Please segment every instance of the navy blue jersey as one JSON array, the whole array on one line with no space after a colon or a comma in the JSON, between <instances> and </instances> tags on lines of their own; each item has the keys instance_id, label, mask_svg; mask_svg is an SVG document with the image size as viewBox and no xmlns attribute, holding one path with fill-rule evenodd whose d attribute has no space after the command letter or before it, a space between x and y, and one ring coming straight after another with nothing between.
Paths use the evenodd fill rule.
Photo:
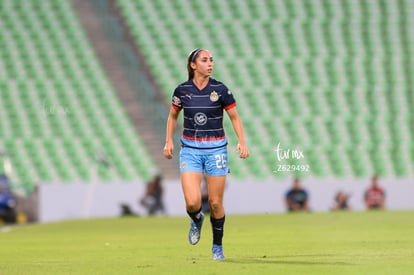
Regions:
<instances>
[{"instance_id":1,"label":"navy blue jersey","mask_svg":"<svg viewBox=\"0 0 414 275\"><path fill-rule=\"evenodd\" d=\"M176 110L184 109L184 127L182 141L185 145L198 148L211 148L221 144L227 144L223 124L223 110L227 110L233 108L236 104L234 97L227 87L222 83L210 77L208 84L204 89L200 90L196 87L191 79L179 85L175 90L172 99L172 107Z\"/></svg>"}]
</instances>

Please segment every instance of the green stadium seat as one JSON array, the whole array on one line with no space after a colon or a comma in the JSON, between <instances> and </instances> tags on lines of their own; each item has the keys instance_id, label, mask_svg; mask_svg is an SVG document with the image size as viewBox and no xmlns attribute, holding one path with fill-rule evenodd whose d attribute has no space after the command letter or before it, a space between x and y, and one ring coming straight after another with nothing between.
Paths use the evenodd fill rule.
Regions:
<instances>
[{"instance_id":1,"label":"green stadium seat","mask_svg":"<svg viewBox=\"0 0 414 275\"><path fill-rule=\"evenodd\" d=\"M73 181L77 179L90 180L90 172L85 164L90 161L82 158L93 158L95 148L94 141L123 135L125 139L136 140L140 138L135 131L130 131L133 127L125 116L116 116L112 114L124 112L101 67L70 3L47 0L40 5L29 2L12 1L10 5L6 5L0 10L2 26L8 31L0 33L0 39L2 46L1 61L4 66L6 79L0 80L1 97L0 104L4 111L6 122L2 125L0 133L6 150L10 150L17 180L29 193L36 181ZM124 179L142 178L142 174L125 172L134 170L135 165L127 158L120 163L126 167L104 174L105 179ZM118 143L112 151L115 159L123 159L118 154L125 152L122 143ZM150 162L151 156L138 159L140 165ZM16 147L13 142L22 138L22 147ZM100 109L107 119L103 119L95 114ZM128 151L139 150L137 143L127 149ZM113 130L112 125L123 125ZM144 149L141 154L149 154Z\"/></svg>"},{"instance_id":2,"label":"green stadium seat","mask_svg":"<svg viewBox=\"0 0 414 275\"><path fill-rule=\"evenodd\" d=\"M174 1L166 5L160 0L150 1L117 0L129 28L133 29L137 45L141 47L154 74L167 76L157 80L167 99L171 96L171 87L182 74L182 68L169 58L158 58L166 52L182 52L182 47L211 47L218 63L216 74L236 90L239 110L245 124L247 138L260 146L257 151L264 152L273 145L259 138L266 135L304 146L309 155L312 168L310 175L323 177L331 175L341 177L349 173L353 176L365 177L373 170L392 175L406 174L407 166L400 164L408 158L400 153L383 152L386 158L374 157L368 152L360 156L351 152L352 146L373 147L379 145L388 147L393 143L400 144L403 137L410 134L406 127L395 128L391 126L396 117L409 117L409 108L404 107L404 102L410 102L411 96L406 81L408 76L402 68L413 68L413 60L406 61L403 66L390 58L407 60L407 51L412 45L412 35L404 32L403 18L410 18L411 12L406 1L391 1L380 5L376 2L334 1L210 1L199 5L189 0ZM267 167L272 157L258 157L251 155L255 163L246 165L245 169L234 169L234 176L260 175L263 171L259 167ZM393 90L396 97L377 96L380 89L384 91ZM203 40L199 33L206 33L208 37L220 37L212 42ZM165 16L167 10L172 14L177 15L180 20L171 20ZM344 148L339 156L334 153L339 143ZM370 124L385 122L386 126L382 129ZM392 160L391 171L385 163L388 159ZM368 24L361 24L371 16L374 20ZM405 120L398 120L398 124L410 124ZM228 130L229 140L234 139L234 135ZM271 173L264 171L267 176L280 177ZM387 24L383 24L384 18L391 18ZM372 8L376 14L366 14ZM393 40L387 33L396 34ZM413 164L413 153L408 159ZM384 134L390 139L382 141ZM405 13L393 12L404 9ZM169 28L160 31L161 26ZM394 152L404 151L402 147ZM188 15L187 9L194 11ZM161 19L155 23L154 18Z\"/></svg>"}]
</instances>

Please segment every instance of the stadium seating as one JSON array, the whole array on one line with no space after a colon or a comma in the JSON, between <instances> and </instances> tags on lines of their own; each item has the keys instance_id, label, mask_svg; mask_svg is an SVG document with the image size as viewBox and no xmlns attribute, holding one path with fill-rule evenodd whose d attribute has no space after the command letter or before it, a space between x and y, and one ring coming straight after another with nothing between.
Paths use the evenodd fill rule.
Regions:
<instances>
[{"instance_id":1,"label":"stadium seating","mask_svg":"<svg viewBox=\"0 0 414 275\"><path fill-rule=\"evenodd\" d=\"M0 94L0 115L2 123L0 130L0 148L5 150L10 158L14 168L13 181L29 193L37 181L48 182L61 181L65 182L99 180L103 181L118 180L149 179L156 167L117 98L116 93L107 79L69 1L18 1L6 0L1 2L0 15L0 24L2 28L0 35ZM105 164L105 157L110 163L109 169Z\"/></svg>"},{"instance_id":2,"label":"stadium seating","mask_svg":"<svg viewBox=\"0 0 414 275\"><path fill-rule=\"evenodd\" d=\"M186 78L186 58L189 51L197 47L211 49L215 59L214 77L224 82L235 93L252 157L240 162L235 152L230 154L231 174L236 178L282 178L292 175L323 177L366 177L373 174L382 176L407 177L414 175L414 151L412 75L414 71L414 34L410 31L413 24L414 2L407 0L395 1L251 0L171 1L115 0L131 34L168 101L174 87ZM0 9L0 73L0 149L4 149L12 160L14 180L26 191L30 191L36 182L147 179L156 167L117 98L69 1L23 1L3 0ZM305 158L279 161L275 150L278 144L285 150L301 150ZM277 172L279 164L294 165L309 165L309 172ZM230 145L234 147L237 141L227 117L225 121ZM110 160L110 169L105 163Z\"/></svg>"},{"instance_id":3,"label":"stadium seating","mask_svg":"<svg viewBox=\"0 0 414 275\"><path fill-rule=\"evenodd\" d=\"M298 162L292 159L281 162L277 161L274 149L279 142L285 149L299 148L305 156L299 163L310 165L310 172L298 173L302 176L337 177L351 176L364 177L374 174L382 176L412 176L414 172L414 154L412 122L413 103L412 86L414 35L410 30L414 16L414 5L412 1L350 1L262 0L193 1L189 0L168 1L116 0L122 15L167 99L178 82L185 80L185 64L187 52L197 47L203 47L211 50L215 58L216 67L214 77L223 81L233 90L239 105L239 110L245 125L247 138L252 152L251 158L232 166L232 174L239 178L285 177L290 173L273 173L278 164L294 164ZM236 138L230 128L227 133L232 145L236 144ZM236 163L236 154L230 154L230 161Z\"/></svg>"}]
</instances>

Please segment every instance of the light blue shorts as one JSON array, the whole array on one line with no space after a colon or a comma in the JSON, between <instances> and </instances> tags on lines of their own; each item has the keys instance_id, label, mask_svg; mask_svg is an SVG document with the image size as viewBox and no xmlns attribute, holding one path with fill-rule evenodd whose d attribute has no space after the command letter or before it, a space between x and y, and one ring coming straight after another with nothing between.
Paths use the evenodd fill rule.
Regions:
<instances>
[{"instance_id":1,"label":"light blue shorts","mask_svg":"<svg viewBox=\"0 0 414 275\"><path fill-rule=\"evenodd\" d=\"M180 172L200 172L210 176L223 176L229 174L228 158L227 149L224 145L224 147L215 149L197 149L186 147L182 147L180 153Z\"/></svg>"}]
</instances>

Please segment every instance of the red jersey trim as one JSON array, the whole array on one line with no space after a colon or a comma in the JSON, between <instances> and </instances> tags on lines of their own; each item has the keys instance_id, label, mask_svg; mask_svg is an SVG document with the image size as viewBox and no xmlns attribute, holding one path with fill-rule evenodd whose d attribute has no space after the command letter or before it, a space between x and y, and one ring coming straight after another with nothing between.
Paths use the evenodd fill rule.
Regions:
<instances>
[{"instance_id":1,"label":"red jersey trim","mask_svg":"<svg viewBox=\"0 0 414 275\"><path fill-rule=\"evenodd\" d=\"M203 138L190 137L190 136L183 135L183 138L188 140L205 141L210 141L221 140L225 139L225 136L221 137L217 137Z\"/></svg>"},{"instance_id":2,"label":"red jersey trim","mask_svg":"<svg viewBox=\"0 0 414 275\"><path fill-rule=\"evenodd\" d=\"M173 104L171 104L174 110L178 111L182 109Z\"/></svg>"},{"instance_id":3,"label":"red jersey trim","mask_svg":"<svg viewBox=\"0 0 414 275\"><path fill-rule=\"evenodd\" d=\"M236 102L233 103L223 108L226 110L228 110L236 106Z\"/></svg>"}]
</instances>

